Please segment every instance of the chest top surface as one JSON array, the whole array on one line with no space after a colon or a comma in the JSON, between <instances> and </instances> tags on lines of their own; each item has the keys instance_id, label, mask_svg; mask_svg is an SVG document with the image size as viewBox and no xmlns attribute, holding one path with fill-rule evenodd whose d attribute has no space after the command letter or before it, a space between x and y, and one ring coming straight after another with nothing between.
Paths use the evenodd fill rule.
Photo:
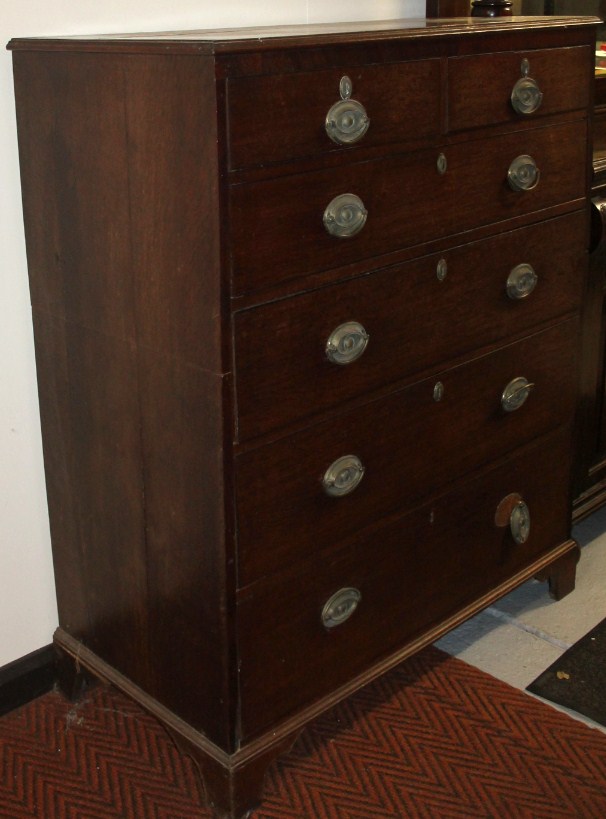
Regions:
<instances>
[{"instance_id":1,"label":"chest top surface","mask_svg":"<svg viewBox=\"0 0 606 819\"><path fill-rule=\"evenodd\" d=\"M582 30L600 23L599 18L587 16L428 19L424 18L259 27L159 32L117 33L46 38L42 37L13 38L7 46L12 50L78 50L147 51L161 49L164 53L177 52L194 52L202 54L231 54L272 49L287 49L325 45L387 43L391 41L459 38L463 35L474 38L524 31L545 32L561 31Z\"/></svg>"}]
</instances>

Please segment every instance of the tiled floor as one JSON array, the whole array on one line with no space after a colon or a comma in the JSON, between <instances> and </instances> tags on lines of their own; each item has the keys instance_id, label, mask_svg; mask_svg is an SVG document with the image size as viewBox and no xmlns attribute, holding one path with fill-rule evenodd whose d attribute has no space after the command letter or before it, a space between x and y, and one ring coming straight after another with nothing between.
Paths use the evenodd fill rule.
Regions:
<instances>
[{"instance_id":1,"label":"tiled floor","mask_svg":"<svg viewBox=\"0 0 606 819\"><path fill-rule=\"evenodd\" d=\"M556 660L568 648L606 617L606 509L602 509L579 524L573 534L582 547L581 559L578 565L575 591L559 602L554 602L549 596L546 583L528 582L444 637L437 643L438 647L522 690ZM568 713L606 732L606 729L572 712Z\"/></svg>"}]
</instances>

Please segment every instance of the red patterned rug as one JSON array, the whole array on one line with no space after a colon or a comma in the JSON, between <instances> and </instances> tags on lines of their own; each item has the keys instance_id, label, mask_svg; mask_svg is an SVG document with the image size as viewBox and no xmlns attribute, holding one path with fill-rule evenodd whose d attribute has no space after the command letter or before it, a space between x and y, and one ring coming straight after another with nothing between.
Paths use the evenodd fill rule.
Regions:
<instances>
[{"instance_id":1,"label":"red patterned rug","mask_svg":"<svg viewBox=\"0 0 606 819\"><path fill-rule=\"evenodd\" d=\"M317 720L303 732L290 754L269 768L262 806L254 813L254 819L380 819L387 817L526 819L602 819L606 814L606 736L469 666L434 649L427 649ZM0 719L0 818L5 819L109 819L189 819L212 816L205 806L189 760L178 753L158 723L121 694L101 686L90 691L75 707L53 692Z\"/></svg>"}]
</instances>

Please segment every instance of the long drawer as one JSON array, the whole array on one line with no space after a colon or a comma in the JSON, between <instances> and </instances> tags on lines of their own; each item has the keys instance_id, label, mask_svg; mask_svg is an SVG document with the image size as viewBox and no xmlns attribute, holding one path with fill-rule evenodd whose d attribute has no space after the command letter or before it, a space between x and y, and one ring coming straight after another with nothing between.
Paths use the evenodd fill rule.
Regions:
<instances>
[{"instance_id":1,"label":"long drawer","mask_svg":"<svg viewBox=\"0 0 606 819\"><path fill-rule=\"evenodd\" d=\"M486 141L468 142L403 154L302 174L231 186L233 293L239 294L324 269L335 268L482 226L530 215L563 203L579 203L586 193L586 120L505 134ZM510 170L534 185L534 174L528 174L526 156L530 156L541 176L531 190L513 190L508 180ZM522 160L521 174L517 165Z\"/></svg>"},{"instance_id":2,"label":"long drawer","mask_svg":"<svg viewBox=\"0 0 606 819\"><path fill-rule=\"evenodd\" d=\"M448 362L484 344L529 331L540 323L578 309L583 288L587 214L580 212L376 272L364 277L243 311L235 316L235 369L237 373L238 437L242 441L337 406L344 401L431 367L437 361Z\"/></svg>"},{"instance_id":3,"label":"long drawer","mask_svg":"<svg viewBox=\"0 0 606 819\"><path fill-rule=\"evenodd\" d=\"M369 664L405 644L522 569L546 551L562 543L568 535L569 501L570 434L566 430L511 457L504 465L477 478L374 533L371 537L352 537L346 548L335 554L327 554L308 574L286 570L272 582L256 585L241 596L238 608L243 735L255 734L273 720L311 702L362 672ZM342 589L355 589L361 597L351 617L340 625L326 627L321 615L328 600ZM527 542L517 544L512 535L507 514L517 496L529 507L530 527Z\"/></svg>"},{"instance_id":4,"label":"long drawer","mask_svg":"<svg viewBox=\"0 0 606 819\"><path fill-rule=\"evenodd\" d=\"M576 395L576 359L577 319L572 319L487 355L424 380L380 400L348 410L289 437L240 455L236 460L236 487L238 530L239 580L240 587L307 556L326 543L342 542L381 517L411 507L446 484L571 419ZM535 385L522 405L512 411L503 410L501 397L506 387L515 388L519 377ZM344 487L354 490L336 497L335 493ZM360 462L341 461L351 455Z\"/></svg>"}]
</instances>

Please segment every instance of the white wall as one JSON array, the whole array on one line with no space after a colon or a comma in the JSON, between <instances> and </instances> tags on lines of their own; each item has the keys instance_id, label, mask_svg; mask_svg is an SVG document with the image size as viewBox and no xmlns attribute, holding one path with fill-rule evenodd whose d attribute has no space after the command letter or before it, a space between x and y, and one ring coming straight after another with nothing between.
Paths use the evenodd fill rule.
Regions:
<instances>
[{"instance_id":1,"label":"white wall","mask_svg":"<svg viewBox=\"0 0 606 819\"><path fill-rule=\"evenodd\" d=\"M41 448L30 308L22 222L10 53L0 52L0 321L0 667L50 642L57 620ZM163 30L248 25L416 17L424 15L426 0L293 0L270 3L249 0L105 0L11 0L0 0L0 43L5 44L11 37L128 31Z\"/></svg>"}]
</instances>

